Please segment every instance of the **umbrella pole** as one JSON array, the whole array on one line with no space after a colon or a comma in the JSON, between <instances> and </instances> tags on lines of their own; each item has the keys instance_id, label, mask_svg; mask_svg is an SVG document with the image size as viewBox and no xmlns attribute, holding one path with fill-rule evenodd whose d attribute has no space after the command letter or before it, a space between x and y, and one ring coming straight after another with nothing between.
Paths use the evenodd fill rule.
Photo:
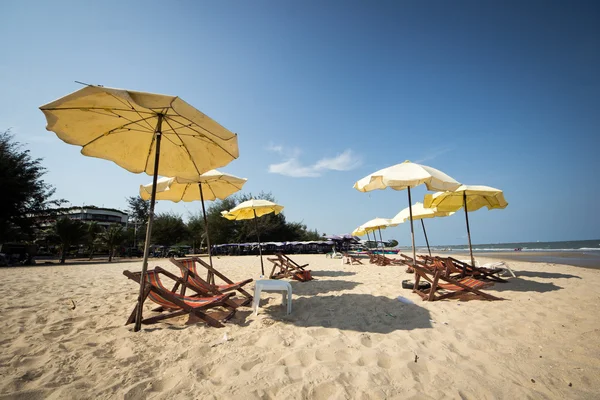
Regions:
<instances>
[{"instance_id":1,"label":"umbrella pole","mask_svg":"<svg viewBox=\"0 0 600 400\"><path fill-rule=\"evenodd\" d=\"M431 256L431 252L430 248L426 231L425 226L422 218L421 220L423 231L425 238L429 254L429 256Z\"/></svg>"},{"instance_id":2,"label":"umbrella pole","mask_svg":"<svg viewBox=\"0 0 600 400\"><path fill-rule=\"evenodd\" d=\"M369 240L370 242L370 237L368 231L366 232L367 236L367 244L368 244ZM367 245L367 247L369 252L370 248L370 247Z\"/></svg>"},{"instance_id":3,"label":"umbrella pole","mask_svg":"<svg viewBox=\"0 0 600 400\"><path fill-rule=\"evenodd\" d=\"M466 198L466 191L463 191L463 207L465 212L466 224L468 236L469 247L472 266L475 266L475 263L472 248L469 223L468 216L468 212Z\"/></svg>"},{"instance_id":4,"label":"umbrella pole","mask_svg":"<svg viewBox=\"0 0 600 400\"><path fill-rule=\"evenodd\" d=\"M380 227L378 228L379 232L380 238L382 250L382 256L385 255L384 246L382 238L381 230Z\"/></svg>"},{"instance_id":5,"label":"umbrella pole","mask_svg":"<svg viewBox=\"0 0 600 400\"><path fill-rule=\"evenodd\" d=\"M261 269L262 275L264 278L264 268L262 254L262 248L260 238L258 225L256 212L253 208L255 224L259 246L259 251L261 262Z\"/></svg>"},{"instance_id":6,"label":"umbrella pole","mask_svg":"<svg viewBox=\"0 0 600 400\"><path fill-rule=\"evenodd\" d=\"M202 183L198 183L201 200L202 206L203 215L207 242L207 246L210 266L213 268L211 247L209 231L203 195ZM207 281L212 284L214 284L214 274L210 270L207 277Z\"/></svg>"},{"instance_id":7,"label":"umbrella pole","mask_svg":"<svg viewBox=\"0 0 600 400\"><path fill-rule=\"evenodd\" d=\"M140 287L135 320L134 332L141 330L142 310L144 301L145 283L148 262L150 242L152 227L154 216L154 211L156 194L156 190L160 153L160 146L162 134L161 130L162 126L163 114L158 114L157 124L155 133L156 135L156 148L154 164L153 182L152 187L150 205L144 252L142 271L140 279Z\"/></svg>"},{"instance_id":8,"label":"umbrella pole","mask_svg":"<svg viewBox=\"0 0 600 400\"><path fill-rule=\"evenodd\" d=\"M416 266L416 251L415 247L414 230L413 219L412 206L411 193L410 186L406 189L408 189L408 193L409 213L410 218L411 234L412 243L413 257L413 266Z\"/></svg>"}]
</instances>

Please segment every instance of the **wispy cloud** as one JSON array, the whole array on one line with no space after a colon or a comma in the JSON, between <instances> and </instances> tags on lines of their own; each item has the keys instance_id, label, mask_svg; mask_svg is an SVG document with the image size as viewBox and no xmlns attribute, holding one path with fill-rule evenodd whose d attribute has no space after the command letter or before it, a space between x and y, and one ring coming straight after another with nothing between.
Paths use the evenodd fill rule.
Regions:
<instances>
[{"instance_id":1,"label":"wispy cloud","mask_svg":"<svg viewBox=\"0 0 600 400\"><path fill-rule=\"evenodd\" d=\"M417 163L422 163L426 161L434 160L435 159L441 155L454 150L454 147L448 147L435 148L428 151L426 155L422 158L413 162Z\"/></svg>"},{"instance_id":2,"label":"wispy cloud","mask_svg":"<svg viewBox=\"0 0 600 400\"><path fill-rule=\"evenodd\" d=\"M352 150L348 149L333 157L326 157L319 160L314 165L304 165L300 162L299 157L302 152L298 149L292 149L287 151L281 146L271 145L266 148L269 150L277 153L286 156L286 160L280 163L269 165L268 172L293 177L318 177L328 170L341 171L345 171L353 169L361 165L362 161L360 156L356 155Z\"/></svg>"}]
</instances>

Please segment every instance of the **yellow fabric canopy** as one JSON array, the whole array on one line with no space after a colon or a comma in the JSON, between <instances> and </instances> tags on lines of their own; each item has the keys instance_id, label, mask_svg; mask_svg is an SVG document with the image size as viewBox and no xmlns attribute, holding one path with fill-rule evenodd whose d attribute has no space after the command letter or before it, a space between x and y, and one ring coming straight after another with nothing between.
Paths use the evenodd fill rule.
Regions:
<instances>
[{"instance_id":1,"label":"yellow fabric canopy","mask_svg":"<svg viewBox=\"0 0 600 400\"><path fill-rule=\"evenodd\" d=\"M195 179L173 178L161 178L157 181L156 192L156 200L168 200L176 202L182 201L187 202L201 200L210 201L218 199L222 200L241 189L248 179L238 177L215 170L211 170L199 176ZM152 183L140 186L140 196L145 200L150 200L152 189ZM202 184L202 195L201 197L199 185Z\"/></svg>"},{"instance_id":2,"label":"yellow fabric canopy","mask_svg":"<svg viewBox=\"0 0 600 400\"><path fill-rule=\"evenodd\" d=\"M377 217L361 225L361 228L366 232L371 232L375 231L379 229L386 229L387 227L391 227L399 225L397 223L393 223L391 219L381 218Z\"/></svg>"},{"instance_id":3,"label":"yellow fabric canopy","mask_svg":"<svg viewBox=\"0 0 600 400\"><path fill-rule=\"evenodd\" d=\"M469 212L478 210L483 207L490 209L504 209L508 204L505 199L502 191L498 189L486 186L470 185L462 185L454 191L444 192L440 192L432 194L426 194L424 200L424 207L435 207L439 211L456 211L462 208L464 204L464 195L466 195L467 209Z\"/></svg>"},{"instance_id":4,"label":"yellow fabric canopy","mask_svg":"<svg viewBox=\"0 0 600 400\"><path fill-rule=\"evenodd\" d=\"M178 97L89 85L58 100L39 107L47 118L47 130L55 132L60 139L67 143L82 146L82 154L112 161L131 172L153 175L156 149L156 130L160 131L162 136L158 174L164 176L174 176L192 179L211 169L224 166L239 156L237 136Z\"/></svg>"},{"instance_id":5,"label":"yellow fabric canopy","mask_svg":"<svg viewBox=\"0 0 600 400\"><path fill-rule=\"evenodd\" d=\"M266 200L256 199L252 199L241 203L229 211L221 211L222 216L230 220L238 220L253 219L268 214L273 213L278 214L282 211L284 207L275 203Z\"/></svg>"},{"instance_id":6,"label":"yellow fabric canopy","mask_svg":"<svg viewBox=\"0 0 600 400\"><path fill-rule=\"evenodd\" d=\"M417 220L429 218L440 217L450 216L455 212L446 212L440 211L436 208L425 208L423 203L417 202L412 206L412 212L413 220ZM392 222L398 224L406 222L410 217L410 212L408 207L399 212L398 214L391 219Z\"/></svg>"}]
</instances>

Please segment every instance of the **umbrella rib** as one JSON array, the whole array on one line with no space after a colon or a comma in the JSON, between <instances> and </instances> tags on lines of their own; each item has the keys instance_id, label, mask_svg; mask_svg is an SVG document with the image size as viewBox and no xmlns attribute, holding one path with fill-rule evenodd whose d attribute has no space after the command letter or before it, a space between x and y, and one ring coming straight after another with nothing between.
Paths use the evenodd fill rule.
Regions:
<instances>
[{"instance_id":1,"label":"umbrella rib","mask_svg":"<svg viewBox=\"0 0 600 400\"><path fill-rule=\"evenodd\" d=\"M99 139L107 135L115 133L121 133L117 131L120 129L134 130L130 128L126 128L128 125L137 124L141 121L137 121L131 121L128 123L118 127L114 128L109 131L102 133L87 143L82 146L82 148L84 148L89 145L93 143ZM146 130L140 132L148 133ZM151 118L154 116L150 117Z\"/></svg>"},{"instance_id":2,"label":"umbrella rib","mask_svg":"<svg viewBox=\"0 0 600 400\"><path fill-rule=\"evenodd\" d=\"M217 137L222 140L226 140L228 139L223 139L221 138L217 135L205 128L195 123L184 116L178 113L174 110L177 115L183 119L190 122L189 126L181 123L181 122L175 120L171 117L167 119L169 119L179 123L202 136L206 137L207 135L201 132L200 132L196 129L193 127L195 126L200 128L211 135ZM219 144L213 141L215 144L228 154L235 159L236 157L233 156L229 151L224 148Z\"/></svg>"},{"instance_id":3,"label":"umbrella rib","mask_svg":"<svg viewBox=\"0 0 600 400\"><path fill-rule=\"evenodd\" d=\"M197 173L200 175L201 173L196 163L191 154L185 145L185 144L181 138L175 131L174 128L173 130L174 134L177 136L181 143L181 145L177 145L178 146L184 149L188 156ZM172 126L169 121L169 118L164 121L172 128L173 128ZM175 143L171 140L169 138L169 141L176 145Z\"/></svg>"}]
</instances>

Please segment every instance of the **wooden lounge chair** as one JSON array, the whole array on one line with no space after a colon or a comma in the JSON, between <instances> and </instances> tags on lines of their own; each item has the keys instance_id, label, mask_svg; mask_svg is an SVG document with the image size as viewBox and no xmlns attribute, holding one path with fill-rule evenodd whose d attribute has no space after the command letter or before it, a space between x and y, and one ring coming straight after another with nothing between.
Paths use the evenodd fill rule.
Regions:
<instances>
[{"instance_id":1,"label":"wooden lounge chair","mask_svg":"<svg viewBox=\"0 0 600 400\"><path fill-rule=\"evenodd\" d=\"M448 276L445 276L446 272L445 268L440 268L419 262L413 267L415 270L415 279L413 291L419 295L423 300L434 301L460 296L466 293L471 293L477 295L486 300L502 300L502 299L483 292L480 289L494 285L490 282L483 282L471 277L467 277L460 279L454 279ZM431 287L427 289L419 289L419 282L421 278L431 283ZM436 295L436 290L443 290L447 293Z\"/></svg>"},{"instance_id":2,"label":"wooden lounge chair","mask_svg":"<svg viewBox=\"0 0 600 400\"><path fill-rule=\"evenodd\" d=\"M238 291L242 296L242 298L231 298L230 300L238 306L242 306L250 304L253 298L251 294L242 288L254 280L250 278L240 282L235 283L205 262L202 259L195 257L179 259L171 258L169 260L180 269L183 281L194 288L196 292L211 296L217 296L232 291ZM213 277L216 276L223 280L227 284L220 285L211 284L200 277L196 265L197 263L205 267L212 273ZM181 294L185 296L186 285L181 285ZM175 292L180 285L178 281L171 291Z\"/></svg>"},{"instance_id":3,"label":"wooden lounge chair","mask_svg":"<svg viewBox=\"0 0 600 400\"><path fill-rule=\"evenodd\" d=\"M506 284L507 280L500 277L499 274L505 270L502 268L485 268L473 266L469 264L453 258L452 257L448 257L444 259L447 265L453 264L457 267L463 271L465 276L471 276L475 277L479 279L485 279L490 280L496 282L501 282Z\"/></svg>"},{"instance_id":4,"label":"wooden lounge chair","mask_svg":"<svg viewBox=\"0 0 600 400\"><path fill-rule=\"evenodd\" d=\"M349 265L358 264L363 265L362 260L358 257L354 255L349 254L348 252L344 252L343 255L343 259L345 264L351 264Z\"/></svg>"},{"instance_id":5,"label":"wooden lounge chair","mask_svg":"<svg viewBox=\"0 0 600 400\"><path fill-rule=\"evenodd\" d=\"M273 279L292 278L304 282L308 281L313 279L310 273L310 270L305 269L309 264L300 265L283 253L276 253L276 258L266 258L274 265L268 278Z\"/></svg>"},{"instance_id":6,"label":"wooden lounge chair","mask_svg":"<svg viewBox=\"0 0 600 400\"><path fill-rule=\"evenodd\" d=\"M221 327L225 326L221 322L229 319L234 316L236 309L228 300L233 294L223 294L218 296L204 297L185 296L168 290L163 284L160 279L159 274L168 272L158 267L156 269L147 271L146 276L146 282L143 293L142 302L142 306L146 298L149 298L163 309L168 311L168 313L155 316L141 320L145 324L151 324L165 319L179 316L189 314L187 324L191 324L202 321L213 327ZM126 270L122 273L139 284L141 276L141 272L133 272ZM138 304L136 306L127 320L126 325L134 322L137 310ZM218 307L225 309L225 311L206 311ZM186 284L182 280L180 284Z\"/></svg>"}]
</instances>

